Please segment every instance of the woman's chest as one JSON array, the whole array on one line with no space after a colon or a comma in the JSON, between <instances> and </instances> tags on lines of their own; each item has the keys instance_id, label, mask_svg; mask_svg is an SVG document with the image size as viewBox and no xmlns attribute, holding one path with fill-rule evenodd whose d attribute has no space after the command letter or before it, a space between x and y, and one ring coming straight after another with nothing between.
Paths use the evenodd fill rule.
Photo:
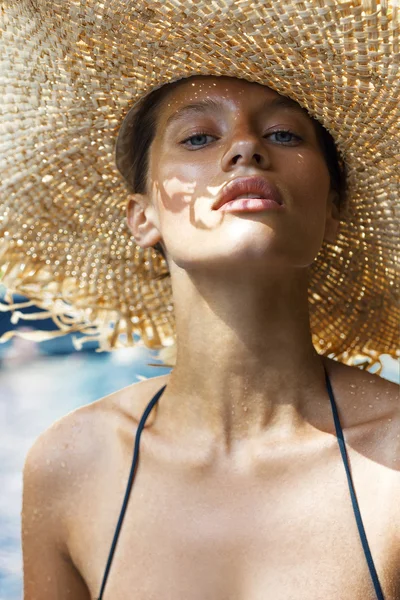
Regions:
<instances>
[{"instance_id":1,"label":"woman's chest","mask_svg":"<svg viewBox=\"0 0 400 600\"><path fill-rule=\"evenodd\" d=\"M164 600L181 598L187 600L266 600L315 600L374 600L376 596L352 506L343 463L330 453L323 460L315 459L304 465L282 462L254 477L244 474L228 475L216 472L210 477L189 476L165 469L159 470L144 461L136 473L105 590L104 599ZM350 453L354 483L369 545L386 600L395 600L400 594L400 570L399 523L395 524L393 495L396 491L384 471L366 459ZM127 478L109 478L102 494L75 506L73 525L70 530L69 548L75 563L88 585L93 599L98 597L124 495Z\"/></svg>"}]
</instances>

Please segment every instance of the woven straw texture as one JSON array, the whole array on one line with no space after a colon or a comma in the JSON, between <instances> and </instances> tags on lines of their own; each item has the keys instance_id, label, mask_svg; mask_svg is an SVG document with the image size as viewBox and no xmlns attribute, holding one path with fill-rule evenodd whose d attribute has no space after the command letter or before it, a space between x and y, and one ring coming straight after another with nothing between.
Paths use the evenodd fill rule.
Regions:
<instances>
[{"instance_id":1,"label":"woven straw texture","mask_svg":"<svg viewBox=\"0 0 400 600\"><path fill-rule=\"evenodd\" d=\"M154 280L167 266L157 250L138 248L127 227L125 211L130 189L115 165L116 140L124 117L140 97L165 83L196 74L226 75L264 84L298 102L330 132L348 168L349 206L335 245L325 242L310 270L310 313L313 342L318 351L349 364L357 354L372 358L382 353L399 354L398 248L400 171L399 164L400 146L399 10L397 1L338 0L212 0L3 0L0 12L0 251L5 283L10 291L24 294L54 317L62 333L81 330L99 339L104 349L133 344L135 332L148 347L160 348L174 341L174 319L170 279Z\"/></svg>"}]
</instances>

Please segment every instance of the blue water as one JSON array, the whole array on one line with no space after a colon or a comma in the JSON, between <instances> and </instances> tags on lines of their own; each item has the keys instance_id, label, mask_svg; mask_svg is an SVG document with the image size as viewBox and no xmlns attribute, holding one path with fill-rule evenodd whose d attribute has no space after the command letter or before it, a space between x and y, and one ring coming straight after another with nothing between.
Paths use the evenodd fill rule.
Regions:
<instances>
[{"instance_id":1,"label":"blue water","mask_svg":"<svg viewBox=\"0 0 400 600\"><path fill-rule=\"evenodd\" d=\"M22 560L20 538L20 517L22 494L22 470L26 454L36 438L55 421L76 408L138 381L143 377L149 378L167 373L171 370L166 368L147 367L146 362L156 362L154 354L142 348L109 354L78 353L57 357L32 355L28 344L26 349L20 347L20 353L13 357L12 351L0 367L0 578L0 600L22 600ZM399 382L399 364L388 358L382 376L393 381Z\"/></svg>"}]
</instances>

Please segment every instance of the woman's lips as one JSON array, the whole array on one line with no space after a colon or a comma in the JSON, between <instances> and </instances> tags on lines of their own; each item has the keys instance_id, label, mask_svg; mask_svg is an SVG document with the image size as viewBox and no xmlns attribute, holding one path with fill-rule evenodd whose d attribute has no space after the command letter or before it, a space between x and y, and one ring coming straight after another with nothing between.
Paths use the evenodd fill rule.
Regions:
<instances>
[{"instance_id":1,"label":"woman's lips","mask_svg":"<svg viewBox=\"0 0 400 600\"><path fill-rule=\"evenodd\" d=\"M251 210L264 210L283 206L282 197L279 190L275 184L260 176L249 176L245 177L237 177L229 181L222 189L220 194L212 207L215 210L221 210L224 206L235 202L235 206L240 210L250 209ZM264 204L260 204L263 200Z\"/></svg>"},{"instance_id":2,"label":"woman's lips","mask_svg":"<svg viewBox=\"0 0 400 600\"><path fill-rule=\"evenodd\" d=\"M219 211L230 212L244 211L249 212L256 212L270 210L282 210L284 207L271 199L261 198L241 198L228 202L224 204L218 209Z\"/></svg>"}]
</instances>

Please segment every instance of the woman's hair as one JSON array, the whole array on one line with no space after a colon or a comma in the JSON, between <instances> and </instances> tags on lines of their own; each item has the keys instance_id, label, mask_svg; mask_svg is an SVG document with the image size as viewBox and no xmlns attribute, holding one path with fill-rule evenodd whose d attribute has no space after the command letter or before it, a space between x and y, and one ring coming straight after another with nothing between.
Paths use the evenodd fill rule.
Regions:
<instances>
[{"instance_id":1,"label":"woman's hair","mask_svg":"<svg viewBox=\"0 0 400 600\"><path fill-rule=\"evenodd\" d=\"M149 150L155 136L158 109L168 93L183 80L179 80L156 89L141 100L138 104L132 124L132 162L129 175L129 181L135 193L145 193L149 161ZM332 136L319 121L309 115L314 125L318 141L329 171L332 189L338 193L336 204L340 214L344 212L347 204L347 172L346 165L340 156ZM167 260L162 243L157 243L154 247ZM167 272L158 278L161 279L168 276Z\"/></svg>"}]
</instances>

